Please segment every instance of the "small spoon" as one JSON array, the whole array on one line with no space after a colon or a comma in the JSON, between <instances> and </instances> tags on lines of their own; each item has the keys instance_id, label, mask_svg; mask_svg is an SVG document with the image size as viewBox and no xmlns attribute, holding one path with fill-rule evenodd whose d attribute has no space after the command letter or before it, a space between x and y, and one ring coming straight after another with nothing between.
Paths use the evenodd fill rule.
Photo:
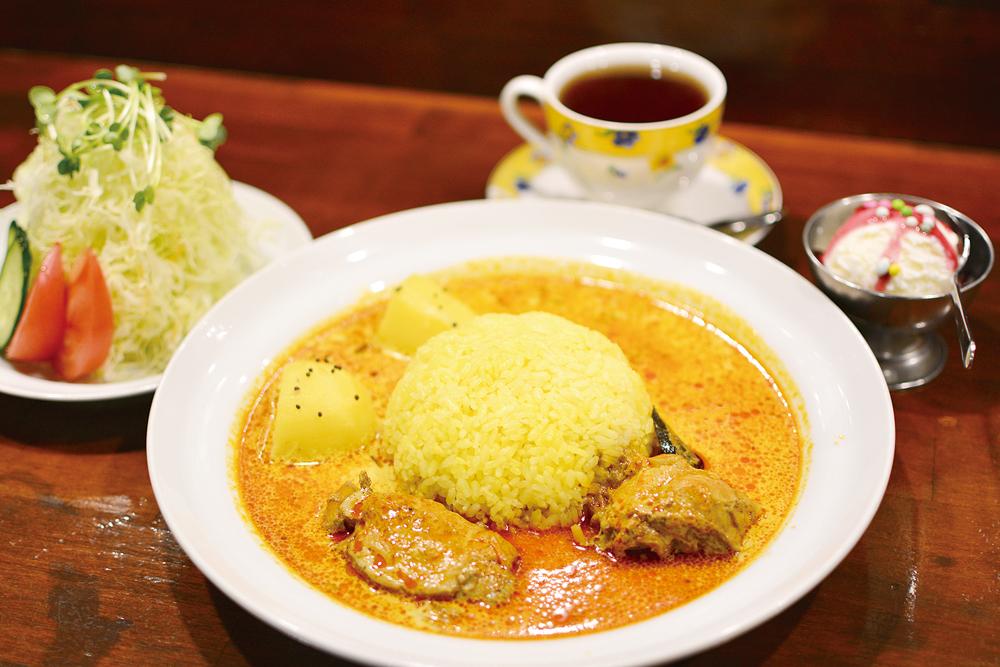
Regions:
<instances>
[{"instance_id":1,"label":"small spoon","mask_svg":"<svg viewBox=\"0 0 1000 667\"><path fill-rule=\"evenodd\" d=\"M777 210L763 213L752 216L717 221L707 224L708 227L727 235L742 239L760 230L774 225L783 218L783 211Z\"/></svg>"},{"instance_id":2,"label":"small spoon","mask_svg":"<svg viewBox=\"0 0 1000 667\"><path fill-rule=\"evenodd\" d=\"M963 367L967 369L972 365L976 349L976 342L972 339L971 332L964 311L961 299L957 272L951 285L951 289L950 294L954 308L955 318L962 358Z\"/></svg>"},{"instance_id":3,"label":"small spoon","mask_svg":"<svg viewBox=\"0 0 1000 667\"><path fill-rule=\"evenodd\" d=\"M959 280L959 275L969 257L970 249L970 240L968 235L951 215L945 211L936 211L945 219L946 223L958 236L961 240L961 252L950 285L950 295L953 305L953 310L957 331L963 367L967 369L972 365L976 349L976 344L972 337L962 302Z\"/></svg>"}]
</instances>

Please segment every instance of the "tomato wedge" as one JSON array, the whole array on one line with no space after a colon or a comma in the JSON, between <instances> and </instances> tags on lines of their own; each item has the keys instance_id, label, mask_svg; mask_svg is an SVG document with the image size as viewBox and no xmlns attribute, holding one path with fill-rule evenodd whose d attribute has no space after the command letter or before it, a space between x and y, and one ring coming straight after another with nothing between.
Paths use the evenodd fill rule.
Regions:
<instances>
[{"instance_id":1,"label":"tomato wedge","mask_svg":"<svg viewBox=\"0 0 1000 667\"><path fill-rule=\"evenodd\" d=\"M42 263L38 275L28 293L23 313L6 350L6 357L16 361L44 361L54 358L63 340L66 320L67 285L63 269L60 243L56 244L49 252Z\"/></svg>"},{"instance_id":2,"label":"tomato wedge","mask_svg":"<svg viewBox=\"0 0 1000 667\"><path fill-rule=\"evenodd\" d=\"M113 314L110 295L97 258L89 247L78 259L72 271L68 285L65 332L61 346L52 362L56 372L65 380L77 380L97 370L106 359L111 346L113 331Z\"/></svg>"}]
</instances>

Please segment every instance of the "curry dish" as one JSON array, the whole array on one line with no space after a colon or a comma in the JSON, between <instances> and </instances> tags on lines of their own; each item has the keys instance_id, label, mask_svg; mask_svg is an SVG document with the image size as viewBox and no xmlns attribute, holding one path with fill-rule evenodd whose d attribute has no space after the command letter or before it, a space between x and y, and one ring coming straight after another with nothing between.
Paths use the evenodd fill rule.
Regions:
<instances>
[{"instance_id":1,"label":"curry dish","mask_svg":"<svg viewBox=\"0 0 1000 667\"><path fill-rule=\"evenodd\" d=\"M545 260L499 260L462 265L432 276L454 297L478 313L550 313L603 334L621 349L662 419L655 427L661 445L673 435L685 457L662 454L642 461L588 500L580 523L539 529L474 517L468 522L432 498L413 498L395 486L392 456L381 429L393 390L411 363L406 355L385 351L376 333L393 290L371 295L314 329L274 361L255 386L234 426L232 473L246 519L288 569L335 600L377 618L423 630L466 637L512 639L551 637L610 629L656 616L715 588L746 566L777 535L796 500L808 454L800 400L778 361L744 322L713 300L690 290L607 269ZM361 388L352 400L370 403L378 429L361 447L338 451L316 462L275 461L272 442L282 373L295 360L327 361L352 374ZM406 549L411 542L394 538L407 526L364 519L424 511L425 525L440 524L470 547L461 550L472 559L477 549L490 553L488 571L460 591L447 591L447 581L421 569L381 571L383 549ZM650 495L691 470L697 488L719 487L715 509L726 517L727 531L659 539L648 516L662 510Z\"/></svg>"}]
</instances>

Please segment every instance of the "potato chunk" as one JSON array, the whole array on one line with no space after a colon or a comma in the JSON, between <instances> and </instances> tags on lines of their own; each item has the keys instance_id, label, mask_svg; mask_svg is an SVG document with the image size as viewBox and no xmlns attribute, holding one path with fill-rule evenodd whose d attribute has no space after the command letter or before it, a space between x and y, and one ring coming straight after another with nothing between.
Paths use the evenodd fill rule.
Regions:
<instances>
[{"instance_id":1,"label":"potato chunk","mask_svg":"<svg viewBox=\"0 0 1000 667\"><path fill-rule=\"evenodd\" d=\"M280 380L273 432L271 461L296 462L318 461L335 452L353 450L368 442L375 435L376 417L369 392L351 373L334 364L307 360L290 362L284 369Z\"/></svg>"},{"instance_id":2,"label":"potato chunk","mask_svg":"<svg viewBox=\"0 0 1000 667\"><path fill-rule=\"evenodd\" d=\"M463 303L445 292L437 283L424 276L415 275L406 279L395 291L389 301L376 333L376 342L383 346L411 356L421 344L433 336L445 330L459 325L475 317L476 313Z\"/></svg>"}]
</instances>

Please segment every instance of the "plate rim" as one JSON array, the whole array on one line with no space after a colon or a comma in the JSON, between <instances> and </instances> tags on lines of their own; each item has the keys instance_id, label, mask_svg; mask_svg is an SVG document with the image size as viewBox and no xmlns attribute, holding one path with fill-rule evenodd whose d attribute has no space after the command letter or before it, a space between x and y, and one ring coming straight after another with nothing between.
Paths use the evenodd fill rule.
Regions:
<instances>
[{"instance_id":1,"label":"plate rim","mask_svg":"<svg viewBox=\"0 0 1000 667\"><path fill-rule=\"evenodd\" d=\"M62 382L20 373L4 359L4 366L0 366L0 394L22 398L55 402L86 402L118 399L146 394L155 390L163 377L162 373L122 381L98 383L80 383ZM285 202L261 188L232 179L233 196L242 209L246 198L258 197L266 199L270 205L276 206L283 213L279 221L283 235L290 239L294 236L296 245L307 245L313 238L310 230L300 215ZM21 206L20 202L15 202L0 209L0 219L13 218ZM6 379L8 373L15 373L28 379L28 386L9 384Z\"/></svg>"},{"instance_id":2,"label":"plate rim","mask_svg":"<svg viewBox=\"0 0 1000 667\"><path fill-rule=\"evenodd\" d=\"M758 259L769 263L802 285L825 304L822 308L846 325L845 333L852 336L864 352L871 381L877 380L876 391L880 396L879 415L885 438L884 457L874 492L866 501L863 512L856 516L844 540L805 576L789 586L787 591L772 598L762 610L670 655L669 660L677 660L709 649L732 639L768 621L799 600L828 576L857 544L870 525L881 503L888 485L895 454L895 426L892 402L877 362L861 335L842 311L826 298L818 288L793 269L775 258L732 238L723 237L710 230L672 219L690 233L711 235L717 242L731 244L751 253L759 253ZM161 496L167 489L165 481L160 478L157 456L160 448L156 434L163 393L158 390L154 395L147 428L147 458L151 483L165 521L185 553L206 577L249 613L299 641L333 655L339 655L368 664L387 664L411 666L439 664L425 659L407 658L386 660L351 645L340 644L333 646L309 634L291 622L259 607L208 562L199 546L192 544L183 530L176 531L176 519L168 496ZM612 204L592 202L545 200L493 200L486 199L454 202L425 206L386 214L354 224L327 235L316 243L295 250L246 280L220 300L188 335L166 368L164 385L169 387L169 377L184 357L184 351L201 329L210 326L212 312L242 292L251 290L258 281L265 281L269 272L279 271L282 264L295 262L298 255L315 252L333 239L409 216L447 207L490 206L527 207L603 207L610 213L644 216L652 222L662 222L665 215ZM384 622L340 604L353 613L391 628L403 628L409 633L442 638L450 644L530 644L534 641L516 642L461 638L412 629ZM664 656L634 657L624 654L614 659L580 660L579 665L649 665L662 663ZM623 629L614 628L606 631L551 640L552 644L573 642L582 637L601 637ZM790 520L799 509L800 496L781 529L772 542L788 529ZM630 628L664 616L660 615L622 628ZM259 546L272 558L277 559L262 542ZM317 590L292 574L313 592Z\"/></svg>"}]
</instances>

